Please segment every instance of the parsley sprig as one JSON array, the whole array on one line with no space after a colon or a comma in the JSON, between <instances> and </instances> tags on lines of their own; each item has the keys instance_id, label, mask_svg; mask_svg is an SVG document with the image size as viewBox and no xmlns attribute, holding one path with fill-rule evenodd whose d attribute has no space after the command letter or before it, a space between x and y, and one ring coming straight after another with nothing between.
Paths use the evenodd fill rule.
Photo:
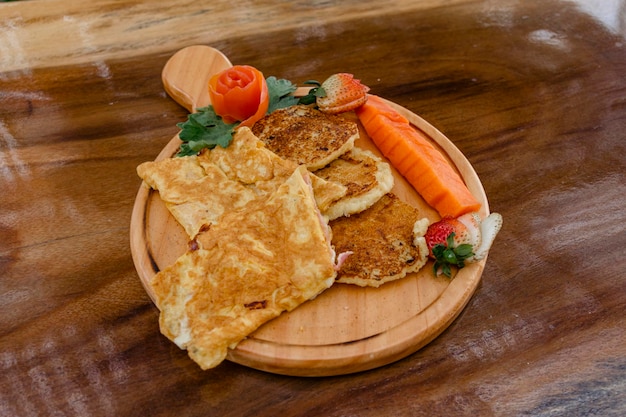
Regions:
<instances>
[{"instance_id":1,"label":"parsley sprig","mask_svg":"<svg viewBox=\"0 0 626 417\"><path fill-rule=\"evenodd\" d=\"M189 115L188 120L177 124L180 129L179 137L183 143L181 145L177 156L187 156L196 154L205 147L211 149L218 145L224 148L228 146L232 139L233 130L237 124L226 124L221 117L216 114L212 106L198 108L196 112Z\"/></svg>"},{"instance_id":2,"label":"parsley sprig","mask_svg":"<svg viewBox=\"0 0 626 417\"><path fill-rule=\"evenodd\" d=\"M177 156L187 156L196 154L205 148L212 149L216 146L226 147L230 144L235 129L240 123L226 124L221 117L215 113L212 105L198 108L196 112L189 115L188 120L177 124L181 130L179 134L182 143ZM307 100L302 100L312 94L297 99L293 94L297 88L291 81L270 76L266 80L268 88L269 104L267 113L297 104L312 104ZM307 80L308 85L313 83Z\"/></svg>"}]
</instances>

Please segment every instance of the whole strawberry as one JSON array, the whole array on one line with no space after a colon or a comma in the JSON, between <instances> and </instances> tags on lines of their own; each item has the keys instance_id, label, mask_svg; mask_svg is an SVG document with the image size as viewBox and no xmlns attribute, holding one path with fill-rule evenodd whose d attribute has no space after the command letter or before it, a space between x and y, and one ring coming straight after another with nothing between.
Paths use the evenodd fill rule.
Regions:
<instances>
[{"instance_id":1,"label":"whole strawberry","mask_svg":"<svg viewBox=\"0 0 626 417\"><path fill-rule=\"evenodd\" d=\"M429 251L429 256L435 260L433 268L436 275L443 274L451 278L452 272L451 267L463 268L466 262L482 260L487 254L494 240L502 225L502 216L497 213L492 213L481 221L477 213L470 213L456 218L445 218L430 225L424 237Z\"/></svg>"},{"instance_id":2,"label":"whole strawberry","mask_svg":"<svg viewBox=\"0 0 626 417\"><path fill-rule=\"evenodd\" d=\"M365 85L361 84L360 80L355 79L353 75L348 73L337 73L325 80L318 89L316 95L316 103L321 111L332 114L337 114L353 110L365 103L367 99L367 93L370 89Z\"/></svg>"}]
</instances>

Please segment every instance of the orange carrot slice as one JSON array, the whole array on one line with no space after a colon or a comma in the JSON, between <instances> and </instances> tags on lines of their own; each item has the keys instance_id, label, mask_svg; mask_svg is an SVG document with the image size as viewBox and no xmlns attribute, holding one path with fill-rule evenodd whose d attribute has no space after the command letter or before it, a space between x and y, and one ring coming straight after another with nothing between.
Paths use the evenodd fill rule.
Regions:
<instances>
[{"instance_id":1,"label":"orange carrot slice","mask_svg":"<svg viewBox=\"0 0 626 417\"><path fill-rule=\"evenodd\" d=\"M411 126L408 120L379 97L374 95L369 95L367 102L356 110L357 115L369 136L382 153L410 183L429 205L436 209L442 217L457 217L469 212L477 211L481 205L470 192L460 176L451 166L440 151L427 140L425 136Z\"/></svg>"}]
</instances>

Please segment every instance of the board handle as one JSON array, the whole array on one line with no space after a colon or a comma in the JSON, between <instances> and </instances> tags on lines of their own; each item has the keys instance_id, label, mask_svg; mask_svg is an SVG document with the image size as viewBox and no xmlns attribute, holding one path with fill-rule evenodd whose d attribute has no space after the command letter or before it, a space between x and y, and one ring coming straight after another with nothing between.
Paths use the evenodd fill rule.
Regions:
<instances>
[{"instance_id":1,"label":"board handle","mask_svg":"<svg viewBox=\"0 0 626 417\"><path fill-rule=\"evenodd\" d=\"M210 102L208 91L208 81L215 74L233 66L228 58L219 50L205 45L194 45L182 49L175 53L167 62L162 71L162 80L165 90L169 96L191 113L196 112L198 108L208 106Z\"/></svg>"}]
</instances>

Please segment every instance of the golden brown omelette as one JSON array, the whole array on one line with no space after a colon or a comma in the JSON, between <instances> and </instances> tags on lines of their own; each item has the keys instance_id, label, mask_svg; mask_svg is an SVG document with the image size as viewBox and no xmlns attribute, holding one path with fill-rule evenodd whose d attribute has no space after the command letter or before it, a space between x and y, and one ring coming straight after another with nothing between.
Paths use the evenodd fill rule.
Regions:
<instances>
[{"instance_id":1,"label":"golden brown omelette","mask_svg":"<svg viewBox=\"0 0 626 417\"><path fill-rule=\"evenodd\" d=\"M266 200L258 200L241 210L227 212L220 221L198 235L198 249L185 253L171 266L158 273L151 282L160 311L160 326L162 333L183 349L204 369L215 367L225 359L229 349L233 349L243 339L264 323L316 296L333 284L336 276L335 253L331 246L331 232L316 206L308 173L304 167L300 167Z\"/></svg>"}]
</instances>

